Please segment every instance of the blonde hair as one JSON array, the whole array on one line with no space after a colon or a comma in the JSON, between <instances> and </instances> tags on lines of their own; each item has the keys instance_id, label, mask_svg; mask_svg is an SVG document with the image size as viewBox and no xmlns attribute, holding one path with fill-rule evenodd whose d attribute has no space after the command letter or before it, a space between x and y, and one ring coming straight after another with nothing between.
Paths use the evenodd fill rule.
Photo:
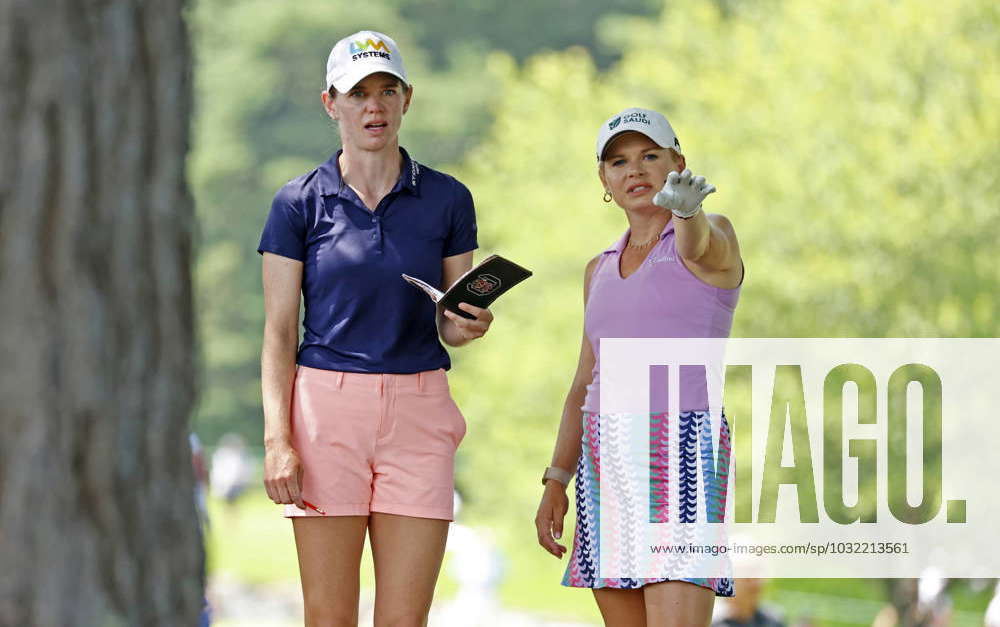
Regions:
<instances>
[{"instance_id":1,"label":"blonde hair","mask_svg":"<svg viewBox=\"0 0 1000 627\"><path fill-rule=\"evenodd\" d=\"M404 94L408 92L411 86L397 77L393 76L393 77L401 87L404 93ZM331 86L327 92L331 98L335 98L337 93L338 93L335 87Z\"/></svg>"},{"instance_id":2,"label":"blonde hair","mask_svg":"<svg viewBox=\"0 0 1000 627\"><path fill-rule=\"evenodd\" d=\"M673 147L666 147L661 149L667 150L670 154L675 163L679 162L683 158L682 154L677 152ZM604 168L605 158L598 161L599 170Z\"/></svg>"}]
</instances>

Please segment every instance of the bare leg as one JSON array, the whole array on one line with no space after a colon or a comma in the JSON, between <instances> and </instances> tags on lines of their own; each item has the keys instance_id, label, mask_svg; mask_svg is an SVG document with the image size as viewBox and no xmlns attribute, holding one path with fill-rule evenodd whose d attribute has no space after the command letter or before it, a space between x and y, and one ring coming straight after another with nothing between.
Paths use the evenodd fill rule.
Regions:
<instances>
[{"instance_id":1,"label":"bare leg","mask_svg":"<svg viewBox=\"0 0 1000 627\"><path fill-rule=\"evenodd\" d=\"M369 530L375 568L376 590L374 617L374 627L423 627L427 625L427 619L443 557L449 522L445 520L412 517L373 512L370 517Z\"/></svg>"},{"instance_id":2,"label":"bare leg","mask_svg":"<svg viewBox=\"0 0 1000 627\"><path fill-rule=\"evenodd\" d=\"M297 517L292 519L298 557L304 602L306 627L357 627L358 619L360 561L364 543L364 536L368 520L367 516L335 516L331 517Z\"/></svg>"},{"instance_id":3,"label":"bare leg","mask_svg":"<svg viewBox=\"0 0 1000 627\"><path fill-rule=\"evenodd\" d=\"M606 627L646 627L646 611L642 589L621 589L604 588L592 590L602 615Z\"/></svg>"},{"instance_id":4,"label":"bare leg","mask_svg":"<svg viewBox=\"0 0 1000 627\"><path fill-rule=\"evenodd\" d=\"M647 620L646 627L709 627L711 620L715 597L714 590L686 582L671 581L645 585L643 589Z\"/></svg>"}]
</instances>

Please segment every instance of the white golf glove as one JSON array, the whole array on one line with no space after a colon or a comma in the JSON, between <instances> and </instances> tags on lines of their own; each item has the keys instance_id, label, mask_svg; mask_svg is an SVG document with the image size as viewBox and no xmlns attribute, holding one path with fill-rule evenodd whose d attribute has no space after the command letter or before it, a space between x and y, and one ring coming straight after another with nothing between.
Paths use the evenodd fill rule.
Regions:
<instances>
[{"instance_id":1,"label":"white golf glove","mask_svg":"<svg viewBox=\"0 0 1000 627\"><path fill-rule=\"evenodd\" d=\"M701 204L706 196L716 191L715 185L707 184L704 176L692 176L692 172L688 169L684 169L681 173L674 171L670 172L662 189L653 196L653 203L659 206L670 210L675 215L681 218L688 218L696 214L701 208Z\"/></svg>"}]
</instances>

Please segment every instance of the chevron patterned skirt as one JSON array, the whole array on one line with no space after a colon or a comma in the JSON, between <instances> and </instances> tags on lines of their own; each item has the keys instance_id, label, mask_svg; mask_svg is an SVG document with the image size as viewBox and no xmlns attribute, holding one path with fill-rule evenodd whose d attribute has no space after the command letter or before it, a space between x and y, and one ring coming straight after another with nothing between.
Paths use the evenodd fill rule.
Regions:
<instances>
[{"instance_id":1,"label":"chevron patterned skirt","mask_svg":"<svg viewBox=\"0 0 1000 627\"><path fill-rule=\"evenodd\" d=\"M685 581L713 590L717 596L728 597L735 596L731 578L599 578L600 509L600 418L598 413L583 412L582 452L578 462L575 485L576 527L572 552L561 584L568 587L630 589L665 581ZM652 414L650 422L650 523L666 516L669 504L667 498L667 465L669 449L667 445L667 414ZM723 413L719 445L721 464L716 470L715 480L711 482L706 496L708 516L721 516L725 508L730 446L728 423ZM690 445L697 446L708 429L709 411L685 411L679 415L679 433L682 441L689 440ZM687 493L697 490L697 478L689 471L678 478L680 498L685 499Z\"/></svg>"}]
</instances>

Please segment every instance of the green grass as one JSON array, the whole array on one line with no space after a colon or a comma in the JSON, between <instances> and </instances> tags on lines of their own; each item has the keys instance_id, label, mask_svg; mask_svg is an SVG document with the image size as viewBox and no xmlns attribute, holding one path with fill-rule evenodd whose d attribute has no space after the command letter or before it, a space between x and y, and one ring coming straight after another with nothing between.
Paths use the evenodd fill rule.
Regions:
<instances>
[{"instance_id":1,"label":"green grass","mask_svg":"<svg viewBox=\"0 0 1000 627\"><path fill-rule=\"evenodd\" d=\"M283 517L281 507L273 505L262 490L251 490L240 502L237 511L229 511L219 500L209 499L211 523L207 539L209 574L225 572L248 584L264 584L299 580L291 522ZM599 613L590 591L566 588L559 585L568 559L556 560L537 545L530 516L519 524L509 517L491 521L496 541L504 550L504 579L499 592L502 602L509 607L548 616L600 624ZM769 582L764 595L765 601L783 610L788 620L811 617L819 627L841 627L868 624L886 599L886 590L880 579L778 579ZM976 593L963 583L952 588L956 625L975 625L990 600L993 586ZM457 589L457 583L450 574L451 553L446 555L436 592L436 599L451 599ZM366 547L361 568L362 588L373 589L374 581L370 549ZM567 519L564 543L571 546L573 523L571 515Z\"/></svg>"},{"instance_id":2,"label":"green grass","mask_svg":"<svg viewBox=\"0 0 1000 627\"><path fill-rule=\"evenodd\" d=\"M208 503L210 522L206 543L208 575L226 572L244 583L257 584L298 581L299 572L291 520L283 518L283 507L272 503L262 489L250 491L240 499L235 509L226 507L222 501L210 497ZM447 574L451 556L446 554L441 576L435 593L437 598L451 598L458 586ZM370 589L374 587L374 573L370 547L366 544L361 563L361 587Z\"/></svg>"},{"instance_id":3,"label":"green grass","mask_svg":"<svg viewBox=\"0 0 1000 627\"><path fill-rule=\"evenodd\" d=\"M293 581L298 580L298 568L291 523L283 517L281 507L273 504L261 490L253 490L242 498L235 509L226 508L220 500L210 498L208 504L210 522L208 531L206 548L209 575L226 572L243 582L253 584Z\"/></svg>"}]
</instances>

